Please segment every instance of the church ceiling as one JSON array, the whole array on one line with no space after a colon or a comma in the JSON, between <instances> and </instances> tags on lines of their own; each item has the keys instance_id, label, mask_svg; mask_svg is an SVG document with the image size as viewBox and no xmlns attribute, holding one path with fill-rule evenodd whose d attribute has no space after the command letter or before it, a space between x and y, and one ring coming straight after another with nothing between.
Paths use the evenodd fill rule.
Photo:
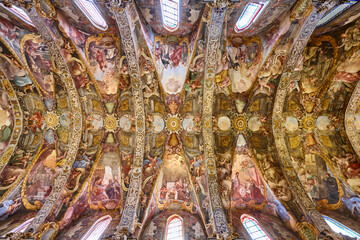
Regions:
<instances>
[{"instance_id":1,"label":"church ceiling","mask_svg":"<svg viewBox=\"0 0 360 240\"><path fill-rule=\"evenodd\" d=\"M358 82L360 75L359 4L355 4L329 23L317 28L317 24L327 11L341 3L332 0L319 7L323 1L284 0L267 2L249 27L241 31L234 30L238 19L251 1L231 2L179 1L178 28L170 29L163 24L162 1L153 0L127 1L95 1L94 5L105 24L103 28L82 11L79 1L57 1L41 0L28 3L1 0L0 16L0 215L0 236L29 220L22 233L11 233L10 237L16 239L27 236L49 239L79 239L100 219L110 217L111 222L102 239L120 239L125 235L145 239L164 239L168 220L175 216L184 220L185 239L203 239L216 236L228 239L239 237L250 238L241 222L244 213L256 218L273 239L314 239L325 234L334 239L343 239L329 228L321 214L329 216L359 232L360 176L360 115ZM22 8L31 20L31 26L9 11L11 4Z\"/></svg>"}]
</instances>

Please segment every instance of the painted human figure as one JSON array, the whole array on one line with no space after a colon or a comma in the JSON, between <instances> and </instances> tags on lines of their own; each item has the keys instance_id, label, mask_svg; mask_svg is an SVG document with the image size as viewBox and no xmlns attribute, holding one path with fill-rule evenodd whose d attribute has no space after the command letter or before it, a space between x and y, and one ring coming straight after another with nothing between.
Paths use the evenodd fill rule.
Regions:
<instances>
[{"instance_id":1,"label":"painted human figure","mask_svg":"<svg viewBox=\"0 0 360 240\"><path fill-rule=\"evenodd\" d=\"M251 183L249 188L250 192L251 199L254 200L256 204L261 204L265 199L264 195L262 194L260 189L253 183Z\"/></svg>"},{"instance_id":2,"label":"painted human figure","mask_svg":"<svg viewBox=\"0 0 360 240\"><path fill-rule=\"evenodd\" d=\"M22 203L17 201L19 200L12 201L14 200L4 200L0 205L0 221L2 221L8 218L8 216L13 214L14 213L20 208L21 204Z\"/></svg>"},{"instance_id":3,"label":"painted human figure","mask_svg":"<svg viewBox=\"0 0 360 240\"><path fill-rule=\"evenodd\" d=\"M34 131L32 132L36 132L41 129L44 121L44 118L40 111L36 112L28 118L29 120L29 127Z\"/></svg>"},{"instance_id":4,"label":"painted human figure","mask_svg":"<svg viewBox=\"0 0 360 240\"><path fill-rule=\"evenodd\" d=\"M170 46L166 44L165 44L161 46L161 53L160 58L161 56L161 61L165 68L167 69L170 64L171 66L170 51L171 46Z\"/></svg>"},{"instance_id":5,"label":"painted human figure","mask_svg":"<svg viewBox=\"0 0 360 240\"><path fill-rule=\"evenodd\" d=\"M114 183L112 179L109 179L109 182L105 189L105 191L107 195L109 198L110 199L114 199L115 195L114 187Z\"/></svg>"},{"instance_id":6,"label":"painted human figure","mask_svg":"<svg viewBox=\"0 0 360 240\"><path fill-rule=\"evenodd\" d=\"M232 180L232 199L233 201L237 201L240 197L240 193L239 191L241 183L240 182L239 176L239 172L236 172L236 174L234 178Z\"/></svg>"},{"instance_id":7,"label":"painted human figure","mask_svg":"<svg viewBox=\"0 0 360 240\"><path fill-rule=\"evenodd\" d=\"M175 186L177 193L175 200L176 198L177 200L178 196L179 194L185 201L187 198L184 192L186 184L186 183L183 182L181 178L180 178L176 181L175 182Z\"/></svg>"},{"instance_id":8,"label":"painted human figure","mask_svg":"<svg viewBox=\"0 0 360 240\"><path fill-rule=\"evenodd\" d=\"M360 217L360 198L355 196L353 197L347 198L343 197L341 198L342 200L350 211L351 211L354 216Z\"/></svg>"},{"instance_id":9,"label":"painted human figure","mask_svg":"<svg viewBox=\"0 0 360 240\"><path fill-rule=\"evenodd\" d=\"M160 190L160 199L163 200L165 199L167 194L168 190L164 184Z\"/></svg>"},{"instance_id":10,"label":"painted human figure","mask_svg":"<svg viewBox=\"0 0 360 240\"><path fill-rule=\"evenodd\" d=\"M327 173L326 172L326 176L324 179L325 184L327 188L327 198L329 203L332 204L336 203L339 199L339 195L337 182L335 178L329 175L331 174Z\"/></svg>"},{"instance_id":11,"label":"painted human figure","mask_svg":"<svg viewBox=\"0 0 360 240\"><path fill-rule=\"evenodd\" d=\"M106 200L109 199L109 198L105 190L105 186L102 184L102 180L101 177L97 176L95 180L93 194L93 200L98 201Z\"/></svg>"},{"instance_id":12,"label":"painted human figure","mask_svg":"<svg viewBox=\"0 0 360 240\"><path fill-rule=\"evenodd\" d=\"M80 158L80 160L78 159L74 162L72 168L76 169L80 168L85 169L89 168L90 164L90 159L86 154L86 152L84 152Z\"/></svg>"}]
</instances>

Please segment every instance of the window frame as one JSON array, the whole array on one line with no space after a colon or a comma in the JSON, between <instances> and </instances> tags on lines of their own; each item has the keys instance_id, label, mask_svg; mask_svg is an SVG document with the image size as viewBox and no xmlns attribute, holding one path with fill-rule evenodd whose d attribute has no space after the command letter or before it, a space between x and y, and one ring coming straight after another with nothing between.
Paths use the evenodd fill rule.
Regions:
<instances>
[{"instance_id":1,"label":"window frame","mask_svg":"<svg viewBox=\"0 0 360 240\"><path fill-rule=\"evenodd\" d=\"M350 2L344 3L333 8L324 15L320 20L317 26L317 28L321 27L328 24L329 23L336 19L336 18L344 13L352 7L359 1L353 0ZM342 9L338 12L333 15L335 16L330 16L329 19L323 22L322 21L330 15L339 8L342 7L343 5L343 9Z\"/></svg>"},{"instance_id":2,"label":"window frame","mask_svg":"<svg viewBox=\"0 0 360 240\"><path fill-rule=\"evenodd\" d=\"M241 221L245 229L251 238L251 239L255 240L259 239L263 239L263 237L267 237L268 239L266 240L272 240L270 236L260 224L255 218L249 215L245 214L244 213L241 217ZM252 234L255 232L250 232L249 228L246 223L248 221L252 222L263 235L264 236L254 238Z\"/></svg>"},{"instance_id":3,"label":"window frame","mask_svg":"<svg viewBox=\"0 0 360 240\"><path fill-rule=\"evenodd\" d=\"M354 238L359 238L360 240L360 234L353 230L341 223L332 218L325 215L322 215L324 219L330 227L334 232L341 233L343 235L345 235ZM347 235L337 231L333 229L329 223L329 222L333 224L337 227L342 229L346 232L348 232L353 235L351 236Z\"/></svg>"},{"instance_id":4,"label":"window frame","mask_svg":"<svg viewBox=\"0 0 360 240\"><path fill-rule=\"evenodd\" d=\"M109 215L105 215L97 220L90 228L81 238L81 240L93 240L93 238L89 238L92 234L94 231L99 230L96 228L98 224L104 221L110 220L109 221L106 226L102 231L98 239L100 239L109 226L112 220L112 217Z\"/></svg>"},{"instance_id":5,"label":"window frame","mask_svg":"<svg viewBox=\"0 0 360 240\"><path fill-rule=\"evenodd\" d=\"M29 226L32 221L33 221L34 217L32 218L31 218L25 221L18 226L14 228L2 236L3 237L5 237L7 234L12 233L21 233L25 232L26 228Z\"/></svg>"},{"instance_id":6,"label":"window frame","mask_svg":"<svg viewBox=\"0 0 360 240\"><path fill-rule=\"evenodd\" d=\"M181 236L182 240L184 240L184 226L183 219L178 215L173 215L169 217L166 224L166 231L165 240L168 240L168 232L170 223L175 219L179 219L181 223Z\"/></svg>"},{"instance_id":7,"label":"window frame","mask_svg":"<svg viewBox=\"0 0 360 240\"><path fill-rule=\"evenodd\" d=\"M250 27L256 20L260 15L261 13L265 8L268 2L249 2L251 3L247 3L244 9L236 22L234 29L236 33L239 33L244 31ZM242 19L247 10L251 5L260 5L260 9L258 9L254 15L251 18L249 22L245 27L239 28L238 25L239 23Z\"/></svg>"},{"instance_id":8,"label":"window frame","mask_svg":"<svg viewBox=\"0 0 360 240\"><path fill-rule=\"evenodd\" d=\"M74 0L75 5L77 6L86 17L92 24L95 27L103 31L107 30L108 29L108 25L105 19L102 15L99 9L93 0ZM99 23L97 23L97 20L92 16L90 10L81 2L87 2L92 4L95 10L101 19L104 23L104 25L102 25Z\"/></svg>"},{"instance_id":9,"label":"window frame","mask_svg":"<svg viewBox=\"0 0 360 240\"><path fill-rule=\"evenodd\" d=\"M179 28L180 22L180 6L181 0L160 0L161 10L162 20L163 26L167 31L174 32ZM176 25L175 27L171 27L167 22L165 19L165 15L164 11L165 11L164 7L164 3L166 5L165 1L166 2L171 2L175 4L177 4L177 14ZM167 18L169 18L168 16ZM173 20L175 20L174 18Z\"/></svg>"},{"instance_id":10,"label":"window frame","mask_svg":"<svg viewBox=\"0 0 360 240\"><path fill-rule=\"evenodd\" d=\"M19 18L24 22L29 25L35 27L27 13L21 8L17 7L18 6L13 5L10 7L5 7L2 2L1 5L1 6L7 10L9 12ZM26 16L22 15L25 14Z\"/></svg>"}]
</instances>

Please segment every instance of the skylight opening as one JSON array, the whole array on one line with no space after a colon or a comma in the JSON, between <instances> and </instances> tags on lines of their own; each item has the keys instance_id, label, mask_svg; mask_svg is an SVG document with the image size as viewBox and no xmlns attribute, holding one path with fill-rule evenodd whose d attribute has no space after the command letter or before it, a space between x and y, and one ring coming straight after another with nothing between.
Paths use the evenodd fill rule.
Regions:
<instances>
[{"instance_id":1,"label":"skylight opening","mask_svg":"<svg viewBox=\"0 0 360 240\"><path fill-rule=\"evenodd\" d=\"M170 217L168 221L166 235L166 240L183 240L183 220L179 217L177 216L173 217Z\"/></svg>"},{"instance_id":2,"label":"skylight opening","mask_svg":"<svg viewBox=\"0 0 360 240\"><path fill-rule=\"evenodd\" d=\"M161 4L162 14L163 24L165 28L169 31L174 31L178 29L179 25L179 15L180 9L179 4L180 0L161 0Z\"/></svg>"},{"instance_id":3,"label":"skylight opening","mask_svg":"<svg viewBox=\"0 0 360 240\"><path fill-rule=\"evenodd\" d=\"M95 240L100 239L102 235L105 231L111 222L112 220L111 216L107 215L103 217L102 217L94 223L90 229L87 232L81 239L82 240Z\"/></svg>"},{"instance_id":4,"label":"skylight opening","mask_svg":"<svg viewBox=\"0 0 360 240\"><path fill-rule=\"evenodd\" d=\"M353 5L359 1L356 0L352 0L350 1L345 3L338 6L337 6L330 11L326 14L322 18L319 22L317 26L318 27L322 26L330 22L336 18L336 17L340 15L345 11L351 7Z\"/></svg>"},{"instance_id":5,"label":"skylight opening","mask_svg":"<svg viewBox=\"0 0 360 240\"><path fill-rule=\"evenodd\" d=\"M252 23L253 23L263 10L266 7L264 6L268 3L257 2L259 3L254 2L252 3L248 3L245 7L245 8L241 14L235 26L235 31L238 32L244 31L246 29L250 27Z\"/></svg>"},{"instance_id":6,"label":"skylight opening","mask_svg":"<svg viewBox=\"0 0 360 240\"><path fill-rule=\"evenodd\" d=\"M99 10L93 0L75 0L75 3L95 27L101 30L105 31L108 27L108 26L105 20L102 16Z\"/></svg>"},{"instance_id":7,"label":"skylight opening","mask_svg":"<svg viewBox=\"0 0 360 240\"><path fill-rule=\"evenodd\" d=\"M260 225L258 221L254 218L248 215L245 214L241 216L241 219L242 223L252 239L255 240L272 240Z\"/></svg>"},{"instance_id":8,"label":"skylight opening","mask_svg":"<svg viewBox=\"0 0 360 240\"><path fill-rule=\"evenodd\" d=\"M334 231L353 238L360 239L360 234L356 232L342 224L331 218L324 215L323 216L324 220L326 221L333 231Z\"/></svg>"},{"instance_id":9,"label":"skylight opening","mask_svg":"<svg viewBox=\"0 0 360 240\"><path fill-rule=\"evenodd\" d=\"M34 26L31 20L27 14L24 10L14 5L13 5L9 8L5 8L13 14L20 18L22 20L26 23L32 26ZM2 3L1 5L4 7Z\"/></svg>"}]
</instances>

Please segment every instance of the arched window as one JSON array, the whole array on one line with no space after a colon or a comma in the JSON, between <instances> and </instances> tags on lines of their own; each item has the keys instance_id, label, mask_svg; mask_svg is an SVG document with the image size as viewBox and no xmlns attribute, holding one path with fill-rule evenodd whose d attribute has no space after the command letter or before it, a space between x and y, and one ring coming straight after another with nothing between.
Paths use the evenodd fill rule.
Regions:
<instances>
[{"instance_id":1,"label":"arched window","mask_svg":"<svg viewBox=\"0 0 360 240\"><path fill-rule=\"evenodd\" d=\"M335 7L324 16L322 18L319 22L317 26L318 27L322 26L330 22L338 16L348 9L353 5L359 1L356 0L350 0L350 1L343 4L339 5Z\"/></svg>"},{"instance_id":2,"label":"arched window","mask_svg":"<svg viewBox=\"0 0 360 240\"><path fill-rule=\"evenodd\" d=\"M109 27L108 26L105 20L102 16L99 10L93 1L94 0L75 0L75 3L95 27L99 29L104 31L105 30Z\"/></svg>"},{"instance_id":3,"label":"arched window","mask_svg":"<svg viewBox=\"0 0 360 240\"><path fill-rule=\"evenodd\" d=\"M183 234L183 221L179 216L175 215L173 215L168 219L166 233L166 240L182 240L184 239Z\"/></svg>"},{"instance_id":4,"label":"arched window","mask_svg":"<svg viewBox=\"0 0 360 240\"><path fill-rule=\"evenodd\" d=\"M323 215L323 217L328 224L331 228L334 231L353 238L360 239L360 234L356 232L342 224L331 218L327 216Z\"/></svg>"},{"instance_id":5,"label":"arched window","mask_svg":"<svg viewBox=\"0 0 360 240\"><path fill-rule=\"evenodd\" d=\"M267 1L266 3L258 2L251 2L253 3L248 3L245 7L238 20L235 26L235 31L238 32L244 31L246 29L250 27L252 23L253 23L263 10L267 4Z\"/></svg>"},{"instance_id":6,"label":"arched window","mask_svg":"<svg viewBox=\"0 0 360 240\"><path fill-rule=\"evenodd\" d=\"M32 219L29 219L13 229L6 234L11 233L23 233L32 221L35 218L30 218ZM2 236L5 237L6 233L5 235Z\"/></svg>"},{"instance_id":7,"label":"arched window","mask_svg":"<svg viewBox=\"0 0 360 240\"><path fill-rule=\"evenodd\" d=\"M260 225L258 221L254 218L248 215L245 214L241 216L241 219L242 223L249 234L253 240L271 240L271 238L269 236Z\"/></svg>"},{"instance_id":8,"label":"arched window","mask_svg":"<svg viewBox=\"0 0 360 240\"><path fill-rule=\"evenodd\" d=\"M164 27L169 31L175 31L179 26L179 16L180 8L179 6L180 0L160 0L161 2L162 15L163 23Z\"/></svg>"},{"instance_id":9,"label":"arched window","mask_svg":"<svg viewBox=\"0 0 360 240\"><path fill-rule=\"evenodd\" d=\"M10 12L21 19L28 24L32 26L34 26L31 20L27 14L24 10L20 8L15 6L16 5L12 5L10 8L6 8L6 6L5 8ZM4 7L4 6L5 5L1 4L2 7Z\"/></svg>"},{"instance_id":10,"label":"arched window","mask_svg":"<svg viewBox=\"0 0 360 240\"><path fill-rule=\"evenodd\" d=\"M87 232L81 239L82 240L95 240L100 239L100 238L105 231L112 220L111 216L107 215L103 217L102 217L94 223L90 229Z\"/></svg>"}]
</instances>

